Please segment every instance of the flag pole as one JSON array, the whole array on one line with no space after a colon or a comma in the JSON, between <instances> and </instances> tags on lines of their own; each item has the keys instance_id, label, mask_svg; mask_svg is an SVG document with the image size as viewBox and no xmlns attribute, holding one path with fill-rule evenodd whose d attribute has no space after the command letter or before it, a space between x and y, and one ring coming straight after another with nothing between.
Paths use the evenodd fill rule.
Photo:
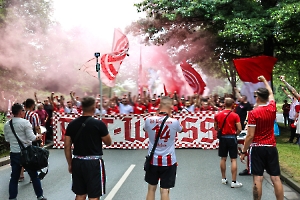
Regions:
<instances>
[{"instance_id":1,"label":"flag pole","mask_svg":"<svg viewBox=\"0 0 300 200\"><path fill-rule=\"evenodd\" d=\"M98 57L100 57L100 53L97 52L94 54L96 58L96 72L98 73L98 77L100 92L100 120L102 120L102 105L103 107L102 102L102 84L100 76L100 72L101 66L99 62L98 61Z\"/></svg>"}]
</instances>

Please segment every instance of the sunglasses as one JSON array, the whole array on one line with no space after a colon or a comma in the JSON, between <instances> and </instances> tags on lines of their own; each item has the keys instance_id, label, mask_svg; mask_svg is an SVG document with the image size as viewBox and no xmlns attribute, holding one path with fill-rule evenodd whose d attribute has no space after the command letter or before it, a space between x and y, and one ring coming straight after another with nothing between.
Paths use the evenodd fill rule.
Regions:
<instances>
[{"instance_id":1,"label":"sunglasses","mask_svg":"<svg viewBox=\"0 0 300 200\"><path fill-rule=\"evenodd\" d=\"M258 95L254 95L254 98L258 97L256 96Z\"/></svg>"}]
</instances>

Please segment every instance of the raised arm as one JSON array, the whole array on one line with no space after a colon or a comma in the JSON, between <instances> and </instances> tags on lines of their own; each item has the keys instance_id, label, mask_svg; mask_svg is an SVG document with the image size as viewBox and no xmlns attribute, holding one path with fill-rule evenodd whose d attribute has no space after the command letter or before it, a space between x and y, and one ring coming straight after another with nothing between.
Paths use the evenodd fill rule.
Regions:
<instances>
[{"instance_id":1,"label":"raised arm","mask_svg":"<svg viewBox=\"0 0 300 200\"><path fill-rule=\"evenodd\" d=\"M281 88L284 93L290 98L292 98L292 96L287 92L283 86Z\"/></svg>"},{"instance_id":2,"label":"raised arm","mask_svg":"<svg viewBox=\"0 0 300 200\"><path fill-rule=\"evenodd\" d=\"M296 89L292 87L289 83L287 83L284 76L280 76L280 80L285 84L287 88L292 94L295 98L300 99L300 94L297 93Z\"/></svg>"},{"instance_id":3,"label":"raised arm","mask_svg":"<svg viewBox=\"0 0 300 200\"><path fill-rule=\"evenodd\" d=\"M40 102L37 97L37 93L35 91L34 93L34 97L36 102L39 103Z\"/></svg>"},{"instance_id":4,"label":"raised arm","mask_svg":"<svg viewBox=\"0 0 300 200\"><path fill-rule=\"evenodd\" d=\"M234 87L236 97L240 102L242 99L242 95L241 97L240 90L238 88Z\"/></svg>"},{"instance_id":5,"label":"raised arm","mask_svg":"<svg viewBox=\"0 0 300 200\"><path fill-rule=\"evenodd\" d=\"M50 96L49 101L52 106L54 105L54 92L52 92Z\"/></svg>"},{"instance_id":6,"label":"raised arm","mask_svg":"<svg viewBox=\"0 0 300 200\"><path fill-rule=\"evenodd\" d=\"M265 78L264 76L260 76L259 75L258 80L264 83L267 90L268 90L269 94L269 101L272 100L274 100L274 95L272 90L268 82Z\"/></svg>"}]
</instances>

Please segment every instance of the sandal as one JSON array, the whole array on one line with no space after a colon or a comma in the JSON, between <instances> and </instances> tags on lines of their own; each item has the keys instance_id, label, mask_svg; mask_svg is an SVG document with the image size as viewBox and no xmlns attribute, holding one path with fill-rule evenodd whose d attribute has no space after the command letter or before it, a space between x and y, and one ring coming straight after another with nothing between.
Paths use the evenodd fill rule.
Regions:
<instances>
[{"instance_id":1,"label":"sandal","mask_svg":"<svg viewBox=\"0 0 300 200\"><path fill-rule=\"evenodd\" d=\"M24 177L20 177L18 181L19 182L23 182L24 181Z\"/></svg>"}]
</instances>

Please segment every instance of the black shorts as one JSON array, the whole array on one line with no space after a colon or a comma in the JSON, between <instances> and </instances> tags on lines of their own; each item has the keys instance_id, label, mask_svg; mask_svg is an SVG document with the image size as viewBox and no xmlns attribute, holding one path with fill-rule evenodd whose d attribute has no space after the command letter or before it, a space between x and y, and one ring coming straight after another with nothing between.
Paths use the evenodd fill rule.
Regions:
<instances>
[{"instance_id":1,"label":"black shorts","mask_svg":"<svg viewBox=\"0 0 300 200\"><path fill-rule=\"evenodd\" d=\"M227 157L229 152L229 155L231 159L236 159L238 154L238 150L237 139L235 138L220 138L219 140L219 144L218 155L221 157Z\"/></svg>"},{"instance_id":2,"label":"black shorts","mask_svg":"<svg viewBox=\"0 0 300 200\"><path fill-rule=\"evenodd\" d=\"M269 147L261 146L259 147L251 147L249 153L249 165L250 173L254 175L260 176L264 176L263 175L265 169L269 175L274 176L279 176L280 174L280 169L278 156L278 152L276 147Z\"/></svg>"},{"instance_id":3,"label":"black shorts","mask_svg":"<svg viewBox=\"0 0 300 200\"><path fill-rule=\"evenodd\" d=\"M79 195L83 195L87 194L89 198L96 198L101 196L106 193L105 192L105 185L106 181L105 168L104 164L103 159L95 160L85 160L74 158L73 157L72 164L72 190L75 194Z\"/></svg>"},{"instance_id":4,"label":"black shorts","mask_svg":"<svg viewBox=\"0 0 300 200\"><path fill-rule=\"evenodd\" d=\"M176 174L177 168L177 163L173 164L175 165L169 166L155 166L151 165L150 170L146 172L145 176L145 180L148 184L153 185L157 185L159 180L160 180L160 188L166 188L164 189L173 188L175 185Z\"/></svg>"}]
</instances>

